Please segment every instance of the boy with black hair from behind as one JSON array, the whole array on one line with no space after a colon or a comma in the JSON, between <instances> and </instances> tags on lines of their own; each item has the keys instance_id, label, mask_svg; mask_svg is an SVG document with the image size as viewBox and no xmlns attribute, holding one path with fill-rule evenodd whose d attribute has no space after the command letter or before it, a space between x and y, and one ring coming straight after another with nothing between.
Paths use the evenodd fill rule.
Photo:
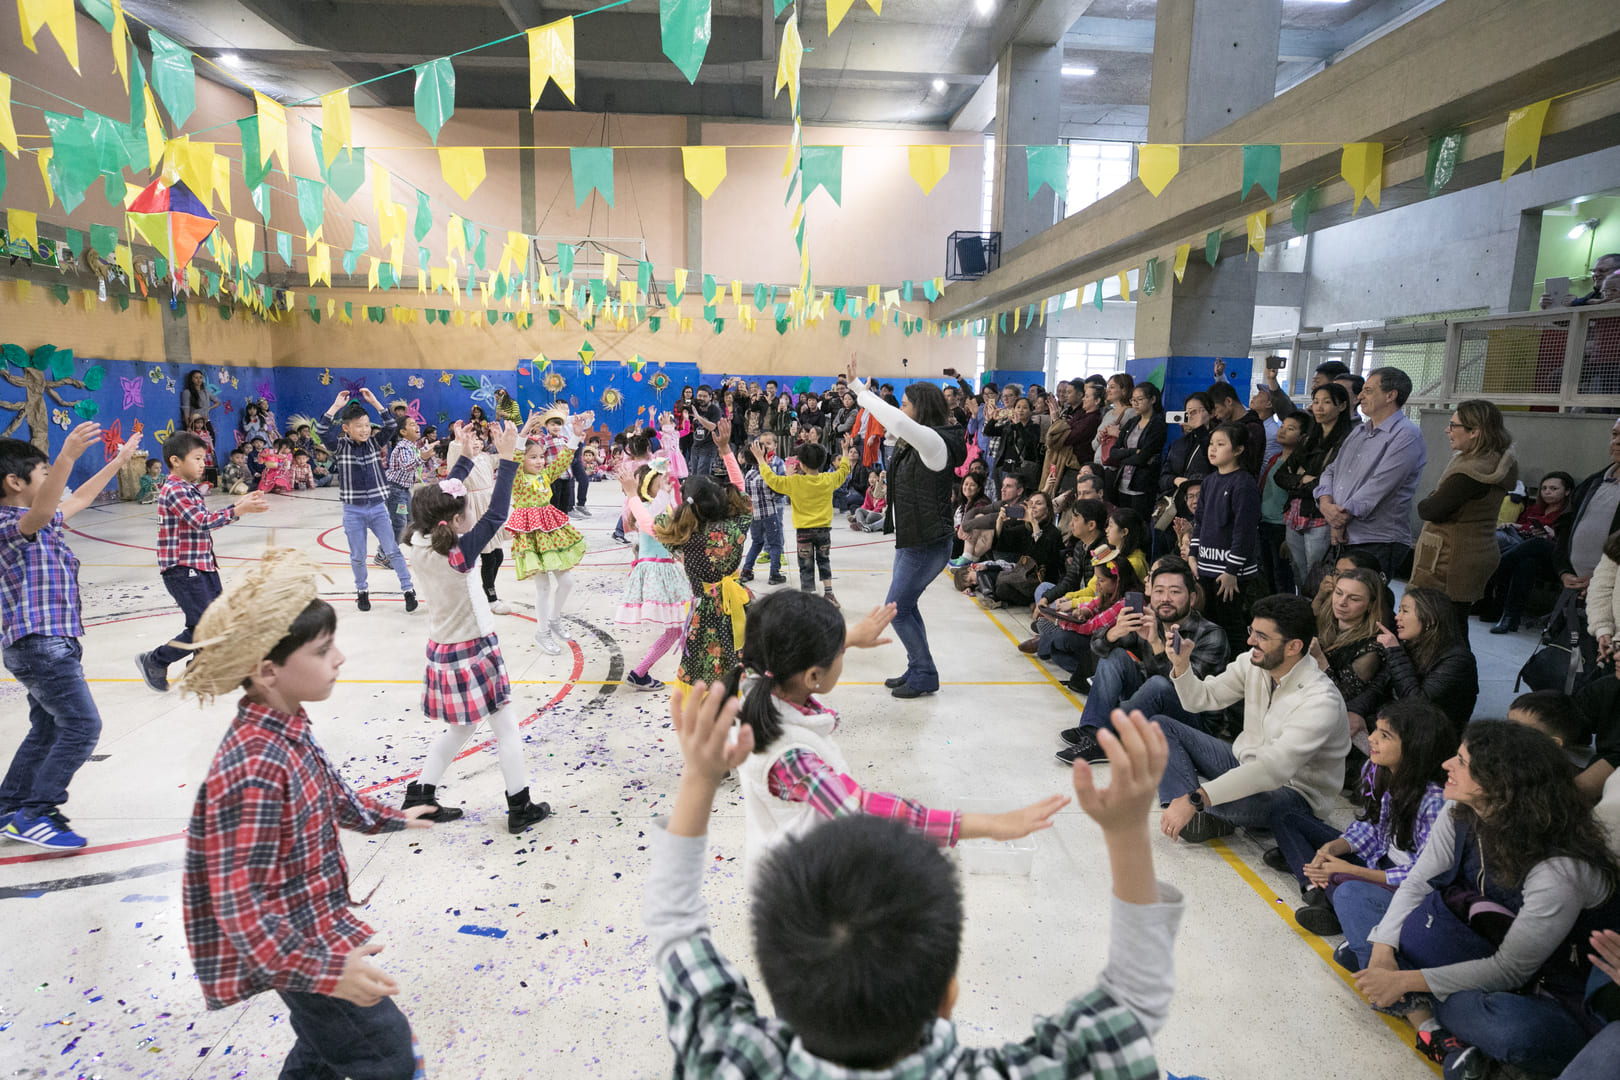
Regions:
<instances>
[{"instance_id":1,"label":"boy with black hair from behind","mask_svg":"<svg viewBox=\"0 0 1620 1080\"><path fill-rule=\"evenodd\" d=\"M674 724L685 763L672 814L652 833L652 861L643 913L657 968L677 1076L844 1078L859 1070L869 1080L1006 1077L1018 1080L1148 1080L1159 1076L1151 1039L1166 1019L1173 984L1171 948L1184 906L1179 891L1155 880L1147 820L1168 753L1164 734L1138 713L1113 715L1118 738L1104 732L1111 785L1099 790L1083 760L1072 774L1078 803L1103 830L1114 883L1108 963L1096 987L1073 998L1059 1015L1036 1019L1032 1039L993 1048L959 1047L950 1014L956 1001L963 903L954 870L938 849L897 822L865 816L841 817L787 843L767 861L751 897L755 953L778 1017L761 1016L745 979L712 942L701 887L708 863L706 830L719 784L752 753L752 729L733 727L740 704L720 685L697 684L672 699Z\"/></svg>"},{"instance_id":2,"label":"boy with black hair from behind","mask_svg":"<svg viewBox=\"0 0 1620 1080\"><path fill-rule=\"evenodd\" d=\"M381 416L375 428L364 405L351 401L348 389L339 393L331 406L316 422L316 435L333 453L340 491L344 534L348 542L358 610L370 611L366 550L368 532L377 537L384 562L398 575L406 612L412 612L419 606L407 563L400 551L388 505L389 483L384 471L384 453L396 430L396 422L368 388L360 387L360 394Z\"/></svg>"},{"instance_id":3,"label":"boy with black hair from behind","mask_svg":"<svg viewBox=\"0 0 1620 1080\"><path fill-rule=\"evenodd\" d=\"M279 1075L286 1077L420 1078L425 1075L408 1020L389 998L401 992L399 983L369 959L384 947L367 943L374 931L353 913L349 877L337 830L344 828L370 835L432 825L427 805L403 811L364 800L349 787L313 736L305 704L329 698L345 659L335 644L336 611L316 594L321 567L305 553L283 548L267 550L262 560L237 577L197 623L198 653L179 685L205 705L218 695L245 691L195 800L187 833L182 892L186 939L207 1008L221 1009L273 988L286 1006L296 1041Z\"/></svg>"},{"instance_id":4,"label":"boy with black hair from behind","mask_svg":"<svg viewBox=\"0 0 1620 1080\"><path fill-rule=\"evenodd\" d=\"M65 522L89 506L133 455L142 437L138 431L98 471L64 499L63 493L76 459L103 438L99 424L85 421L68 433L55 461L47 465L47 455L30 442L0 438L0 660L27 693L29 728L0 784L0 836L57 851L84 847L87 840L73 831L59 808L67 801L70 781L94 750L102 723L82 670L82 626L77 558L65 541Z\"/></svg>"},{"instance_id":5,"label":"boy with black hair from behind","mask_svg":"<svg viewBox=\"0 0 1620 1080\"><path fill-rule=\"evenodd\" d=\"M208 456L207 444L187 431L172 435L162 446L162 455L171 473L158 496L157 560L163 584L185 615L185 628L175 638L137 656L137 667L146 686L160 693L168 691L167 670L173 663L190 655L189 645L197 621L222 590L211 532L238 520L240 515L267 511L269 507L262 492L252 491L231 505L210 512L200 489Z\"/></svg>"}]
</instances>

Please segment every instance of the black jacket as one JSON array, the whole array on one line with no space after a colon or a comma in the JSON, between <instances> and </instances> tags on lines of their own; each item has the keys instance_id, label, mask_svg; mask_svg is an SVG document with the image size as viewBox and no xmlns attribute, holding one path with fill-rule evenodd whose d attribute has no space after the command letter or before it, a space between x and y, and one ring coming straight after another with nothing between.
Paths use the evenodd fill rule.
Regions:
<instances>
[{"instance_id":1,"label":"black jacket","mask_svg":"<svg viewBox=\"0 0 1620 1080\"><path fill-rule=\"evenodd\" d=\"M1038 471L1043 462L1045 450L1044 439L1039 425L1033 420L1022 425L1010 421L989 421L984 429L987 434L1002 438L996 464L1003 470L1021 469L1027 470L1031 467Z\"/></svg>"},{"instance_id":2,"label":"black jacket","mask_svg":"<svg viewBox=\"0 0 1620 1080\"><path fill-rule=\"evenodd\" d=\"M1157 495L1159 488L1159 473L1167 435L1167 425L1162 412L1156 410L1147 422L1137 446L1133 448L1128 445L1128 438L1141 423L1141 417L1135 414L1123 426L1117 441L1111 451L1107 464L1112 467L1135 466L1132 485L1136 490L1146 496Z\"/></svg>"},{"instance_id":3,"label":"black jacket","mask_svg":"<svg viewBox=\"0 0 1620 1080\"><path fill-rule=\"evenodd\" d=\"M1220 627L1196 611L1192 611L1179 623L1179 631L1184 638L1190 635L1195 643L1189 669L1200 678L1206 678L1223 670L1228 664L1227 636ZM1106 657L1116 649L1125 649L1134 657L1144 676L1162 675L1168 677L1173 667L1169 653L1155 654L1150 645L1139 634L1128 634L1116 642L1110 642L1105 632L1091 635L1092 652L1099 657Z\"/></svg>"},{"instance_id":4,"label":"black jacket","mask_svg":"<svg viewBox=\"0 0 1620 1080\"><path fill-rule=\"evenodd\" d=\"M1322 473L1352 428L1347 416L1336 423L1332 433L1325 437L1314 420L1310 421L1304 443L1274 469L1277 486L1288 494L1290 501L1296 496L1301 499L1301 515L1306 518L1322 517L1314 494ZM1301 477L1312 477L1310 483L1301 483Z\"/></svg>"},{"instance_id":5,"label":"black jacket","mask_svg":"<svg viewBox=\"0 0 1620 1080\"><path fill-rule=\"evenodd\" d=\"M1467 645L1460 644L1439 657L1427 672L1419 673L1405 647L1382 649L1388 680L1389 700L1416 698L1428 701L1446 713L1456 734L1460 735L1470 719L1478 697L1479 687L1477 666L1474 655Z\"/></svg>"},{"instance_id":6,"label":"black jacket","mask_svg":"<svg viewBox=\"0 0 1620 1080\"><path fill-rule=\"evenodd\" d=\"M1084 543L1074 539L1067 547L1063 569L1052 590L1053 596L1060 597L1079 590L1092 575L1092 562L1091 553ZM1106 544L1105 539L1099 539L1098 544Z\"/></svg>"},{"instance_id":7,"label":"black jacket","mask_svg":"<svg viewBox=\"0 0 1620 1080\"><path fill-rule=\"evenodd\" d=\"M1174 490L1174 477L1185 477L1191 480L1200 480L1211 471L1207 455L1207 448L1212 429L1206 426L1185 433L1169 444L1165 452L1160 475L1159 490L1166 492Z\"/></svg>"},{"instance_id":8,"label":"black jacket","mask_svg":"<svg viewBox=\"0 0 1620 1080\"><path fill-rule=\"evenodd\" d=\"M964 429L953 424L933 429L944 439L947 452L947 464L938 471L929 469L912 446L898 444L890 462L889 477L889 506L893 512L897 548L913 547L948 539L954 534L952 491L961 484L953 471L966 460Z\"/></svg>"},{"instance_id":9,"label":"black jacket","mask_svg":"<svg viewBox=\"0 0 1620 1080\"><path fill-rule=\"evenodd\" d=\"M1554 567L1559 575L1574 573L1570 555L1573 536L1587 510L1587 505L1593 494L1603 482L1609 466L1584 479L1576 488L1571 501L1572 511L1561 516L1569 519L1569 527L1559 535ZM1605 531L1608 535L1620 528L1620 506Z\"/></svg>"}]
</instances>

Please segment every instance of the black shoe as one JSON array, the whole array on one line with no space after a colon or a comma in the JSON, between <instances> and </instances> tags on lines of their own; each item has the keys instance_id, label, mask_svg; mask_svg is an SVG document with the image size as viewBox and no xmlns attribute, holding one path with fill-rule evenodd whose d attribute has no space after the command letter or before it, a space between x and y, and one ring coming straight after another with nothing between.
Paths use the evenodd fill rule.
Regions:
<instances>
[{"instance_id":1,"label":"black shoe","mask_svg":"<svg viewBox=\"0 0 1620 1080\"><path fill-rule=\"evenodd\" d=\"M755 574L750 570L739 574L738 578L739 582L744 583L752 582L755 578Z\"/></svg>"},{"instance_id":2,"label":"black shoe","mask_svg":"<svg viewBox=\"0 0 1620 1080\"><path fill-rule=\"evenodd\" d=\"M767 577L767 584L773 586L785 584L787 581L786 575L774 574Z\"/></svg>"},{"instance_id":3,"label":"black shoe","mask_svg":"<svg viewBox=\"0 0 1620 1080\"><path fill-rule=\"evenodd\" d=\"M1064 740L1070 742L1071 755L1064 760L1071 762L1076 758L1080 758L1092 764L1106 763L1107 757L1096 736L1098 728L1093 727L1076 728L1077 736L1074 740L1068 740L1068 732L1063 733Z\"/></svg>"},{"instance_id":4,"label":"black shoe","mask_svg":"<svg viewBox=\"0 0 1620 1080\"><path fill-rule=\"evenodd\" d=\"M1267 867L1281 873L1293 873L1279 847L1274 846L1268 849L1262 856L1263 862Z\"/></svg>"},{"instance_id":5,"label":"black shoe","mask_svg":"<svg viewBox=\"0 0 1620 1080\"><path fill-rule=\"evenodd\" d=\"M1521 620L1519 616L1513 615L1503 615L1500 619L1489 631L1492 635L1499 635L1515 633L1520 629Z\"/></svg>"},{"instance_id":6,"label":"black shoe","mask_svg":"<svg viewBox=\"0 0 1620 1080\"><path fill-rule=\"evenodd\" d=\"M160 693L166 693L169 689L166 667L152 660L152 653L141 653L136 658L138 668L146 685L151 689Z\"/></svg>"},{"instance_id":7,"label":"black shoe","mask_svg":"<svg viewBox=\"0 0 1620 1080\"><path fill-rule=\"evenodd\" d=\"M1089 677L1083 677L1076 673L1067 681L1063 685L1073 692L1083 695L1089 694Z\"/></svg>"},{"instance_id":8,"label":"black shoe","mask_svg":"<svg viewBox=\"0 0 1620 1080\"><path fill-rule=\"evenodd\" d=\"M901 687L907 683L907 676L903 675L902 676L885 679L884 686L892 690Z\"/></svg>"},{"instance_id":9,"label":"black shoe","mask_svg":"<svg viewBox=\"0 0 1620 1080\"><path fill-rule=\"evenodd\" d=\"M1060 738L1068 745L1072 746L1078 744L1091 735L1092 728L1077 726L1060 731Z\"/></svg>"},{"instance_id":10,"label":"black shoe","mask_svg":"<svg viewBox=\"0 0 1620 1080\"><path fill-rule=\"evenodd\" d=\"M1180 839L1187 843L1202 843L1212 839L1229 836L1236 832L1236 827L1222 819L1206 811L1197 812L1180 833Z\"/></svg>"},{"instance_id":11,"label":"black shoe","mask_svg":"<svg viewBox=\"0 0 1620 1080\"><path fill-rule=\"evenodd\" d=\"M1342 942L1333 950L1332 957L1333 961L1343 969L1353 974L1359 972L1362 968L1359 960L1348 942Z\"/></svg>"},{"instance_id":12,"label":"black shoe","mask_svg":"<svg viewBox=\"0 0 1620 1080\"><path fill-rule=\"evenodd\" d=\"M356 598L357 609L363 612L371 610L371 603L369 599L369 592L362 591L357 593Z\"/></svg>"},{"instance_id":13,"label":"black shoe","mask_svg":"<svg viewBox=\"0 0 1620 1080\"><path fill-rule=\"evenodd\" d=\"M436 799L436 789L435 785L412 782L408 784L402 809L408 810L418 806L431 805L436 807L435 811L423 816L428 820L440 823L455 820L463 816L464 811L460 808L441 805Z\"/></svg>"},{"instance_id":14,"label":"black shoe","mask_svg":"<svg viewBox=\"0 0 1620 1080\"><path fill-rule=\"evenodd\" d=\"M935 693L937 691L927 690L919 690L903 682L900 686L895 687L891 691L892 696L899 699L911 699Z\"/></svg>"},{"instance_id":15,"label":"black shoe","mask_svg":"<svg viewBox=\"0 0 1620 1080\"><path fill-rule=\"evenodd\" d=\"M509 809L508 830L511 834L520 834L530 825L544 820L552 813L549 804L544 802L534 803L530 801L529 789L526 788L514 795L508 794L507 799Z\"/></svg>"},{"instance_id":16,"label":"black shoe","mask_svg":"<svg viewBox=\"0 0 1620 1080\"><path fill-rule=\"evenodd\" d=\"M1342 933L1342 927L1334 909L1321 888L1312 888L1305 894L1306 904L1295 911L1295 917L1300 927L1311 933L1321 937L1334 936Z\"/></svg>"},{"instance_id":17,"label":"black shoe","mask_svg":"<svg viewBox=\"0 0 1620 1080\"><path fill-rule=\"evenodd\" d=\"M404 592L404 608L407 613L413 612L418 608L419 604L417 596L414 590Z\"/></svg>"}]
</instances>

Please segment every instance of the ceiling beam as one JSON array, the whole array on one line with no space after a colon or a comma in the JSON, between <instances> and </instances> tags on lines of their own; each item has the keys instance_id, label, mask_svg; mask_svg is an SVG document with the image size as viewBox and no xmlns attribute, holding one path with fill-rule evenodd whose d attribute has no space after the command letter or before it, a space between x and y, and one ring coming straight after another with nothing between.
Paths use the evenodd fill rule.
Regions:
<instances>
[{"instance_id":1,"label":"ceiling beam","mask_svg":"<svg viewBox=\"0 0 1620 1080\"><path fill-rule=\"evenodd\" d=\"M1063 40L1065 48L1072 51L1095 51L1152 54L1154 41L1154 25L1153 21L1083 16L1075 22ZM1332 31L1294 30L1285 28L1282 32L1279 50L1279 62L1302 61L1318 62L1334 56L1343 46L1340 35Z\"/></svg>"}]
</instances>

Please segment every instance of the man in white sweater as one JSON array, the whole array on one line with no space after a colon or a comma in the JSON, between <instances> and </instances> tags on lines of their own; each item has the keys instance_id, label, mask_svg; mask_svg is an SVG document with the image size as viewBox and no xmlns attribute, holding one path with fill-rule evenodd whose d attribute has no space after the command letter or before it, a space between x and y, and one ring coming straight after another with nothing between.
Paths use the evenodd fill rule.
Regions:
<instances>
[{"instance_id":1,"label":"man in white sweater","mask_svg":"<svg viewBox=\"0 0 1620 1080\"><path fill-rule=\"evenodd\" d=\"M1273 595L1253 606L1248 639L1251 649L1219 673L1202 679L1190 671L1192 642L1181 641L1172 665L1172 681L1183 707L1195 713L1222 709L1242 699L1244 706L1244 729L1231 744L1168 717L1155 717L1168 738L1170 759L1159 786L1162 831L1171 838L1195 843L1231 834L1238 827L1266 827L1275 816L1303 812L1324 816L1342 785L1350 740L1346 708L1338 689L1307 653L1316 630L1310 601L1295 595Z\"/></svg>"}]
</instances>

